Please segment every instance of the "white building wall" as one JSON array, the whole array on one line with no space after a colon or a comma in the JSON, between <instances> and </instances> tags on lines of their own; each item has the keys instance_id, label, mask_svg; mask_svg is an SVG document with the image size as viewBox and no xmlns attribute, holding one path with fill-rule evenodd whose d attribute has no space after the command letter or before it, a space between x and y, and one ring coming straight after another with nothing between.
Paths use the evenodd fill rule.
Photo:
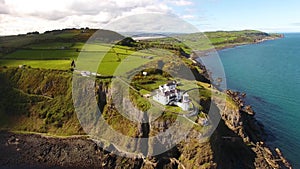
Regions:
<instances>
[{"instance_id":1,"label":"white building wall","mask_svg":"<svg viewBox=\"0 0 300 169\"><path fill-rule=\"evenodd\" d=\"M154 96L153 95L153 99L158 102L164 105L167 105L168 101L169 102L168 98L162 95L158 94Z\"/></svg>"},{"instance_id":2,"label":"white building wall","mask_svg":"<svg viewBox=\"0 0 300 169\"><path fill-rule=\"evenodd\" d=\"M182 110L187 111L189 110L189 106L190 106L189 102L182 102L184 103L178 102L177 104Z\"/></svg>"}]
</instances>

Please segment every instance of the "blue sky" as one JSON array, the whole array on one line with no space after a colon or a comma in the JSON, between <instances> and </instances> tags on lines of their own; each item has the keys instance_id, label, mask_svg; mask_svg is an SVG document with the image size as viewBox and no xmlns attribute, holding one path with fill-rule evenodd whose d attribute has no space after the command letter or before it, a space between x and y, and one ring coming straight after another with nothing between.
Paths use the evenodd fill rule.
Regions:
<instances>
[{"instance_id":1,"label":"blue sky","mask_svg":"<svg viewBox=\"0 0 300 169\"><path fill-rule=\"evenodd\" d=\"M252 29L256 29L265 31L270 32L300 32L300 1L294 0L278 1L280 0L223 0L197 1L193 1L194 5L191 7L198 12L198 16L201 16L201 18L195 19L188 19L193 23L200 29L209 30L229 30ZM185 13L183 9L178 8L178 13Z\"/></svg>"},{"instance_id":2,"label":"blue sky","mask_svg":"<svg viewBox=\"0 0 300 169\"><path fill-rule=\"evenodd\" d=\"M48 30L57 29L61 29L69 27L76 28L85 27L102 28L107 24L123 17L150 12L170 14L174 14L194 25L201 31L254 29L269 32L300 32L300 1L296 0L288 0L284 1L274 0L62 0L5 0L0 0L0 35L4 35L24 33L32 31L38 31L42 32Z\"/></svg>"}]
</instances>

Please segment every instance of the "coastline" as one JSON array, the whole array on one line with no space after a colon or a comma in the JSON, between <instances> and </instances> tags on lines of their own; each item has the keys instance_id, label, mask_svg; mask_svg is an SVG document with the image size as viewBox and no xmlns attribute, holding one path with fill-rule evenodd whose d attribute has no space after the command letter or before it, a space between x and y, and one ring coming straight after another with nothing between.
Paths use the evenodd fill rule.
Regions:
<instances>
[{"instance_id":1,"label":"coastline","mask_svg":"<svg viewBox=\"0 0 300 169\"><path fill-rule=\"evenodd\" d=\"M199 57L205 57L209 54L208 53L216 51L218 52L223 50L230 49L237 47L248 45L259 44L268 41L270 41L285 38L285 35L283 34L278 34L278 36L274 37L268 37L256 40L254 42L238 43L234 44L230 44L220 47L216 47L212 49L198 51L194 51L192 52L196 54L195 55L191 54L191 59L195 61Z\"/></svg>"},{"instance_id":2,"label":"coastline","mask_svg":"<svg viewBox=\"0 0 300 169\"><path fill-rule=\"evenodd\" d=\"M242 93L238 91L233 91L227 88L226 93L227 95L232 98L233 101L238 105L241 118L244 124L237 127L241 127L245 128L245 133L239 134L243 139L244 142L253 146L253 150L258 153L263 155L262 157L265 159L268 164L274 168L280 168L285 167L289 169L293 168L292 167L290 163L281 152L280 148L276 147L272 147L266 143L267 139L267 134L265 130L264 125L260 122L259 122L255 116L255 111L253 110L251 105L245 105L245 101L244 100L247 94L246 93ZM224 115L222 115L223 121L227 121L231 119L224 118Z\"/></svg>"},{"instance_id":3,"label":"coastline","mask_svg":"<svg viewBox=\"0 0 300 169\"><path fill-rule=\"evenodd\" d=\"M219 48L216 48L217 51L219 51L223 50L237 47L247 45L259 44L267 41L270 41L284 38L284 34L280 34L279 37L276 37L264 38L260 40L255 41L257 42L248 43L234 44Z\"/></svg>"},{"instance_id":4,"label":"coastline","mask_svg":"<svg viewBox=\"0 0 300 169\"><path fill-rule=\"evenodd\" d=\"M271 147L265 143L267 134L265 131L263 124L259 122L255 116L255 111L253 110L251 105L246 105L244 100L247 94L240 91L234 91L230 89L226 89L225 93L238 105L241 117L243 116L244 121L252 121L247 123L247 124L251 126L240 125L239 127L248 128L253 129L260 132L255 137L255 139L249 139L248 134L243 133L239 135L245 143L250 144L254 147L253 150L262 154L267 154L263 156L268 164L274 168L278 168L285 167L290 169L292 166L282 153L279 147ZM216 48L217 51L234 48L240 46L258 44L267 41L280 39L285 37L282 33L280 36L271 38L265 38L255 42L251 43L236 44L230 45L220 48ZM234 131L236 127L232 127L230 123L230 119L225 118L228 114L226 115L222 114L222 118L231 129ZM212 51L204 51L204 56L198 56L201 57L206 57L208 53ZM190 58L194 61L201 65L195 58Z\"/></svg>"}]
</instances>

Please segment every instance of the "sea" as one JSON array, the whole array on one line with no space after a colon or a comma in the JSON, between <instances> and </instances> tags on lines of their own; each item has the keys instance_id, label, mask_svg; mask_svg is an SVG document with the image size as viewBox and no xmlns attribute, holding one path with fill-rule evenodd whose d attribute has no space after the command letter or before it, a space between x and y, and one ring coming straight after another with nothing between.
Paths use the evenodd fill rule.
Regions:
<instances>
[{"instance_id":1,"label":"sea","mask_svg":"<svg viewBox=\"0 0 300 169\"><path fill-rule=\"evenodd\" d=\"M265 41L261 43L241 46L226 49L218 51L218 55L212 55L203 58L208 63L213 60L220 59L220 63L223 67L227 88L247 93L245 101L250 104L256 113L255 117L263 124L268 135L267 140L267 144L273 148L278 147L295 169L300 168L300 33L286 33L284 38L280 39ZM213 65L207 69L213 69Z\"/></svg>"}]
</instances>

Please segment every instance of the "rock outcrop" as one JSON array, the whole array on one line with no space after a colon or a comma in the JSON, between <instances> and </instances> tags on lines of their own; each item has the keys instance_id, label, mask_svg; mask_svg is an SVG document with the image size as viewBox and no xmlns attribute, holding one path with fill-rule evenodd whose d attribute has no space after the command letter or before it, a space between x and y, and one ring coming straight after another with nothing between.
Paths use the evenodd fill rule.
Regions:
<instances>
[{"instance_id":1,"label":"rock outcrop","mask_svg":"<svg viewBox=\"0 0 300 169\"><path fill-rule=\"evenodd\" d=\"M244 106L243 98L247 95L245 94L240 94L240 92L236 92L229 90L225 91L239 107L237 109L233 109L226 106L225 107L224 111L221 112L222 119L228 128L233 132L235 136L226 137L233 141L239 138L244 142L244 144L248 146L248 150L255 154L254 160L254 164L255 168L291 168L291 166L287 160L283 157L279 149L277 147L276 151L272 150L264 143L266 134L263 125L255 119L255 114L250 105Z\"/></svg>"}]
</instances>

